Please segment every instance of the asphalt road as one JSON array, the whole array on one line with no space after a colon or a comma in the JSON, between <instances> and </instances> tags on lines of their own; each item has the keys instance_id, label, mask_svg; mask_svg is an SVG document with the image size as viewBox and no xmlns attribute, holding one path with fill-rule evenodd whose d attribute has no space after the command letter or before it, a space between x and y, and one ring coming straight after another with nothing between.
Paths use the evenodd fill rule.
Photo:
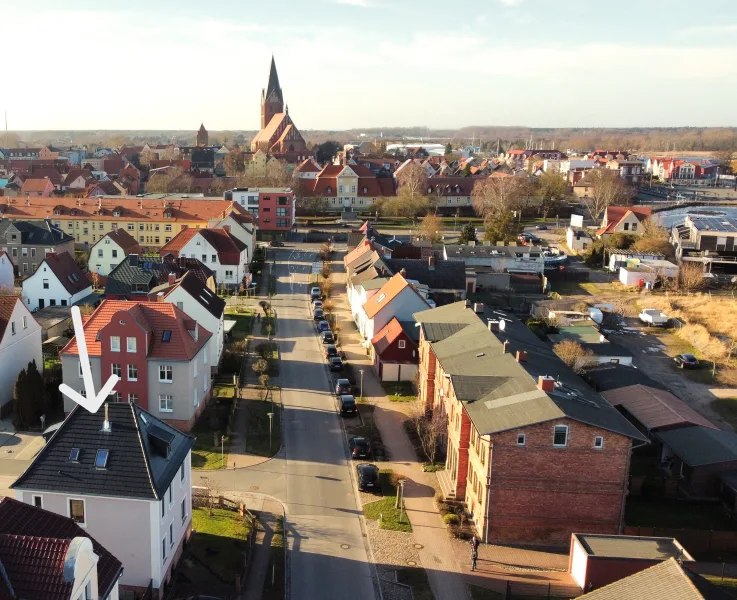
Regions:
<instances>
[{"instance_id":1,"label":"asphalt road","mask_svg":"<svg viewBox=\"0 0 737 600\"><path fill-rule=\"evenodd\" d=\"M195 478L207 477L216 480L223 491L256 492L274 496L283 502L287 511L289 554L289 599L294 600L372 600L376 598L374 570L369 561L360 520L360 510L342 428L330 390L329 377L309 309L309 274L316 254L289 248L269 249L269 261L276 255L277 294L271 301L277 315L277 336L281 357L279 382L282 387L284 450L281 455L252 468L224 471L196 472Z\"/></svg>"}]
</instances>

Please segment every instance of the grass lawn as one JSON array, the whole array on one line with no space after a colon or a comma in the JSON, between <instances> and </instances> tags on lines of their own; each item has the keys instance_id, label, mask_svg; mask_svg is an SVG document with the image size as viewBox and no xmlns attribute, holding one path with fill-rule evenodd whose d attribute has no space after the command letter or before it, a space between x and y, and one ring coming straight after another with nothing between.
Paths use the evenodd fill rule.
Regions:
<instances>
[{"instance_id":1,"label":"grass lawn","mask_svg":"<svg viewBox=\"0 0 737 600\"><path fill-rule=\"evenodd\" d=\"M283 600L285 596L284 581L285 583L285 546L283 516L277 517L277 525L271 543L271 561L262 593L262 600ZM270 584L273 576L274 586Z\"/></svg>"},{"instance_id":2,"label":"grass lawn","mask_svg":"<svg viewBox=\"0 0 737 600\"><path fill-rule=\"evenodd\" d=\"M410 402L415 400L417 396L410 382L382 382L381 385L391 402Z\"/></svg>"},{"instance_id":3,"label":"grass lawn","mask_svg":"<svg viewBox=\"0 0 737 600\"><path fill-rule=\"evenodd\" d=\"M274 390L269 393L269 400L250 400L248 406L248 424L246 436L246 451L255 455L269 457L276 453L281 448L281 413L279 404L271 401ZM269 421L268 413L274 411L270 444Z\"/></svg>"},{"instance_id":4,"label":"grass lawn","mask_svg":"<svg viewBox=\"0 0 737 600\"><path fill-rule=\"evenodd\" d=\"M737 530L737 525L730 520L720 503L694 502L689 502L673 500L647 501L627 500L625 515L625 523L629 526L637 526L686 529L721 530Z\"/></svg>"},{"instance_id":5,"label":"grass lawn","mask_svg":"<svg viewBox=\"0 0 737 600\"><path fill-rule=\"evenodd\" d=\"M213 430L203 430L192 432L197 436L193 447L191 460L193 469L212 470L224 468L228 461L228 453L224 453L224 465L220 444L213 446ZM226 436L224 443L224 449L229 448L229 438Z\"/></svg>"},{"instance_id":6,"label":"grass lawn","mask_svg":"<svg viewBox=\"0 0 737 600\"><path fill-rule=\"evenodd\" d=\"M707 575L703 575L708 581L717 586L730 589L730 593L734 593L734 591L737 591L737 578L724 577L723 579L719 576Z\"/></svg>"},{"instance_id":7,"label":"grass lawn","mask_svg":"<svg viewBox=\"0 0 737 600\"><path fill-rule=\"evenodd\" d=\"M380 527L384 529L400 531L409 533L413 531L406 513L402 511L402 520L400 523L400 509L395 507L396 501L397 488L393 481L393 470L380 470L380 476L381 486L384 497L380 500L364 505L364 514L366 518L374 520L380 520Z\"/></svg>"},{"instance_id":8,"label":"grass lawn","mask_svg":"<svg viewBox=\"0 0 737 600\"><path fill-rule=\"evenodd\" d=\"M228 416L233 404L227 400L233 398L234 388L233 384L216 383L213 388L213 399L198 420L191 433L196 437L192 452L192 469L210 470L223 468L223 457L220 443L214 444L214 437L217 431L218 435L225 431ZM229 449L229 437L225 436L224 450ZM224 465L228 464L228 452L224 453Z\"/></svg>"},{"instance_id":9,"label":"grass lawn","mask_svg":"<svg viewBox=\"0 0 737 600\"><path fill-rule=\"evenodd\" d=\"M397 579L399 583L411 586L413 595L413 600L435 600L429 582L425 569L420 567L414 568L405 568L397 570Z\"/></svg>"},{"instance_id":10,"label":"grass lawn","mask_svg":"<svg viewBox=\"0 0 737 600\"><path fill-rule=\"evenodd\" d=\"M720 398L712 401L711 406L717 413L731 425L737 429L737 398Z\"/></svg>"},{"instance_id":11,"label":"grass lawn","mask_svg":"<svg viewBox=\"0 0 737 600\"><path fill-rule=\"evenodd\" d=\"M234 308L226 309L225 314L225 319L237 321L231 333L231 336L235 339L245 339L252 331L253 327L254 313L253 309L244 307Z\"/></svg>"},{"instance_id":12,"label":"grass lawn","mask_svg":"<svg viewBox=\"0 0 737 600\"><path fill-rule=\"evenodd\" d=\"M207 508L193 508L192 527L196 532L191 543L191 551L199 561L206 565L209 569L225 582L233 582L238 574L243 572L245 540L249 530L249 524L239 516L237 512L224 509L214 508L212 517Z\"/></svg>"}]
</instances>

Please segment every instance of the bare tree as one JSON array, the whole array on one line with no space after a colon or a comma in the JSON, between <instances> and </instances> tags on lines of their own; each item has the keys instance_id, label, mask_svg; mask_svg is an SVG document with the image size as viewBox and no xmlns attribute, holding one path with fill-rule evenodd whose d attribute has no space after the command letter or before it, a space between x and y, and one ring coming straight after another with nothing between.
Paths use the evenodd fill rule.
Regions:
<instances>
[{"instance_id":1,"label":"bare tree","mask_svg":"<svg viewBox=\"0 0 737 600\"><path fill-rule=\"evenodd\" d=\"M418 195L423 196L427 195L428 183L426 173L422 166L412 161L411 163L402 168L397 177L399 192L404 191L411 199Z\"/></svg>"},{"instance_id":2,"label":"bare tree","mask_svg":"<svg viewBox=\"0 0 737 600\"><path fill-rule=\"evenodd\" d=\"M441 238L442 221L441 218L433 214L427 214L422 220L419 227L418 236L423 239L433 243L439 242Z\"/></svg>"},{"instance_id":3,"label":"bare tree","mask_svg":"<svg viewBox=\"0 0 737 600\"><path fill-rule=\"evenodd\" d=\"M446 415L439 409L435 409L429 417L426 413L424 403L417 399L412 405L410 409L410 421L413 429L417 435L424 453L430 462L434 464L440 447L441 441L447 433L448 424Z\"/></svg>"},{"instance_id":4,"label":"bare tree","mask_svg":"<svg viewBox=\"0 0 737 600\"><path fill-rule=\"evenodd\" d=\"M567 365L575 371L579 373L596 363L596 359L592 351L583 348L581 344L571 339L565 339L554 345L553 349L557 356Z\"/></svg>"},{"instance_id":5,"label":"bare tree","mask_svg":"<svg viewBox=\"0 0 737 600\"><path fill-rule=\"evenodd\" d=\"M477 214L486 218L498 219L509 212L518 208L523 193L521 179L514 177L490 177L476 182L471 193L473 206Z\"/></svg>"},{"instance_id":6,"label":"bare tree","mask_svg":"<svg viewBox=\"0 0 737 600\"><path fill-rule=\"evenodd\" d=\"M590 195L582 197L581 200L594 220L600 221L609 206L613 205L624 204L631 198L632 192L616 172L612 170L604 168L595 168L586 175L586 179L592 191Z\"/></svg>"},{"instance_id":7,"label":"bare tree","mask_svg":"<svg viewBox=\"0 0 737 600\"><path fill-rule=\"evenodd\" d=\"M535 192L539 193L540 201L540 207L544 220L553 209L554 211L568 195L569 191L568 184L564 176L559 173L551 171L547 171L537 179Z\"/></svg>"}]
</instances>

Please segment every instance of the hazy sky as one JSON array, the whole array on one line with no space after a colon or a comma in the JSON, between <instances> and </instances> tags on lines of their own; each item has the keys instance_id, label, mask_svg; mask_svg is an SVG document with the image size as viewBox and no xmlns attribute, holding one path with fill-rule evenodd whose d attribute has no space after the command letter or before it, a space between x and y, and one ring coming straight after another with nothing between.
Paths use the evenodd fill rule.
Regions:
<instances>
[{"instance_id":1,"label":"hazy sky","mask_svg":"<svg viewBox=\"0 0 737 600\"><path fill-rule=\"evenodd\" d=\"M468 125L597 126L737 125L737 0L714 0L701 4L688 0L622 0L610 3L587 0L485 0L481 3L428 0L223 0L128 0L122 3L79 0L0 0L6 68L0 91L0 110L7 109L10 129L197 129L201 120L209 130L258 129L260 90L266 85L270 58L273 51L290 113L300 129L339 129L387 126L459 127Z\"/></svg>"}]
</instances>

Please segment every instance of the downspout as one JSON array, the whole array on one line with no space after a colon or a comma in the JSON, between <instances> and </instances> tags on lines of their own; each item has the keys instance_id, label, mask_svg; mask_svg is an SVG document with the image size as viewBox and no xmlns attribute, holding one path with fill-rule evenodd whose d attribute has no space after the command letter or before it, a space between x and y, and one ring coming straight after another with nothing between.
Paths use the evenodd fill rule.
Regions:
<instances>
[{"instance_id":1,"label":"downspout","mask_svg":"<svg viewBox=\"0 0 737 600\"><path fill-rule=\"evenodd\" d=\"M491 435L489 435L488 471L487 478L487 500L485 510L485 543L488 544L489 531L490 513L491 478L491 472L493 449L493 443L491 439Z\"/></svg>"}]
</instances>

